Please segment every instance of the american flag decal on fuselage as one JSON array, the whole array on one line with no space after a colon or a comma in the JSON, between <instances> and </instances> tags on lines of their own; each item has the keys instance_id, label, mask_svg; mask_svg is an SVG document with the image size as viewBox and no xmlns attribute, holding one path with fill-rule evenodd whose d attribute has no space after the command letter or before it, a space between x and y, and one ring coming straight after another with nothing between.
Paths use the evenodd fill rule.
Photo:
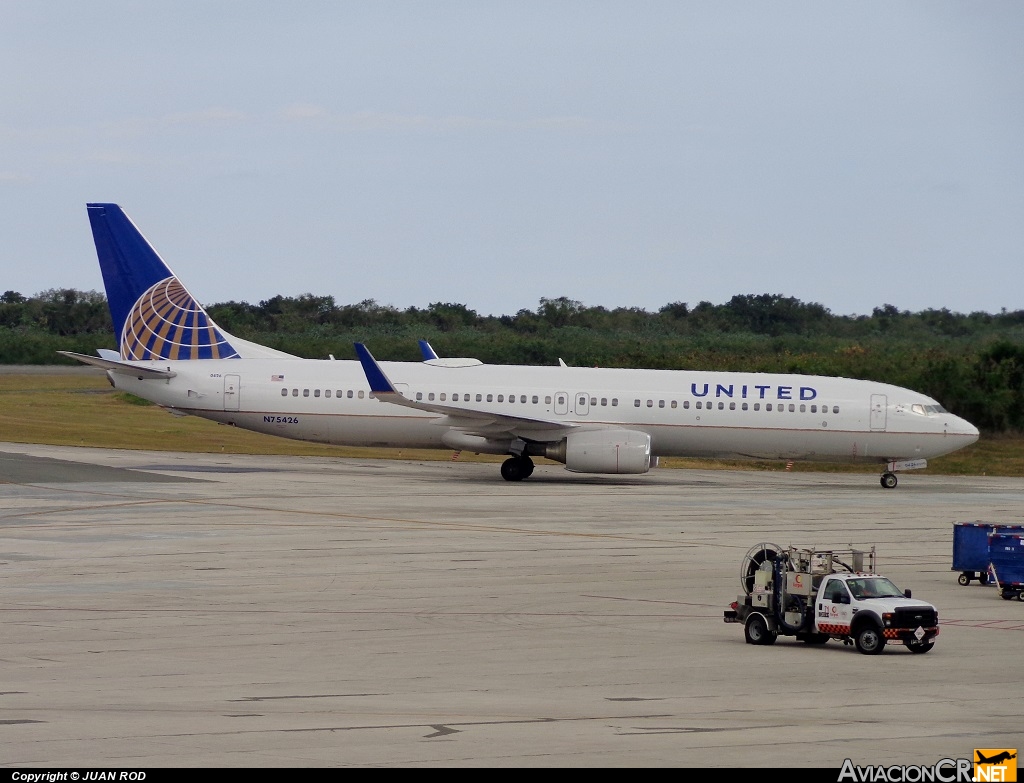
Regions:
<instances>
[{"instance_id":1,"label":"american flag decal on fuselage","mask_svg":"<svg viewBox=\"0 0 1024 783\"><path fill-rule=\"evenodd\" d=\"M238 353L227 341L207 314L175 277L169 277L151 286L136 302L125 321L121 339L121 357L127 360L150 360L161 359L176 360L240 358Z\"/></svg>"}]
</instances>

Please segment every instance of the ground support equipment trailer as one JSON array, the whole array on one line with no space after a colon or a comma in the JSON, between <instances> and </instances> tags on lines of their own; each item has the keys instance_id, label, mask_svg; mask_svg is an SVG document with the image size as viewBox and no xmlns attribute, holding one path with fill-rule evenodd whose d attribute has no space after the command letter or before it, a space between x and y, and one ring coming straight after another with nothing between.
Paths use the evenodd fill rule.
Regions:
<instances>
[{"instance_id":1,"label":"ground support equipment trailer","mask_svg":"<svg viewBox=\"0 0 1024 783\"><path fill-rule=\"evenodd\" d=\"M1024 534L1024 525L1017 523L996 523L978 521L974 522L955 522L953 526L953 546L952 571L959 571L958 583L963 586L968 586L974 579L983 586L989 583L991 574L990 539L994 534L1019 535Z\"/></svg>"},{"instance_id":2,"label":"ground support equipment trailer","mask_svg":"<svg viewBox=\"0 0 1024 783\"><path fill-rule=\"evenodd\" d=\"M888 579L875 573L875 550L820 550L790 547L786 548L763 542L749 550L742 563L740 575L744 591L724 614L725 623L743 623L746 643L758 645L772 645L780 635L791 636L813 645L824 644L833 638L855 646L859 652L870 655L880 653L888 641L900 641L913 653L925 653L932 649L939 631L937 609L930 604L912 599L909 590L902 592Z\"/></svg>"},{"instance_id":3,"label":"ground support equipment trailer","mask_svg":"<svg viewBox=\"0 0 1024 783\"><path fill-rule=\"evenodd\" d=\"M990 572L1002 598L1006 600L1017 599L1024 602L1024 534L996 532L989 536Z\"/></svg>"}]
</instances>

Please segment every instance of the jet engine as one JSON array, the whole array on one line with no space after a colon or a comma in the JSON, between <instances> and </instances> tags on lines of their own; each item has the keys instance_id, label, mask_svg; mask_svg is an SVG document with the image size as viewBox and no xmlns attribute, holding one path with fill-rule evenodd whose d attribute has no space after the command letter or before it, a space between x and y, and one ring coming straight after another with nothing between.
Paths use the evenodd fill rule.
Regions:
<instances>
[{"instance_id":1,"label":"jet engine","mask_svg":"<svg viewBox=\"0 0 1024 783\"><path fill-rule=\"evenodd\" d=\"M651 453L650 436L642 432L618 429L605 429L574 432L558 443L546 447L543 456L564 463L569 471L584 473L619 474L640 474L648 472L651 466Z\"/></svg>"}]
</instances>

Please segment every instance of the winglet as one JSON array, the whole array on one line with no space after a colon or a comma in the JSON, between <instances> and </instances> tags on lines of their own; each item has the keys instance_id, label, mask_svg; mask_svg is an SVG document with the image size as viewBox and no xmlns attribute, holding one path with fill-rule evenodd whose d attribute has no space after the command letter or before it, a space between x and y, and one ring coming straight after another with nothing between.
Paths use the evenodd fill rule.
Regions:
<instances>
[{"instance_id":1,"label":"winglet","mask_svg":"<svg viewBox=\"0 0 1024 783\"><path fill-rule=\"evenodd\" d=\"M376 394L397 394L396 389L384 373L377 362L364 344L356 342L354 346L372 392Z\"/></svg>"},{"instance_id":2,"label":"winglet","mask_svg":"<svg viewBox=\"0 0 1024 783\"><path fill-rule=\"evenodd\" d=\"M428 341L420 339L418 342L424 361L428 361L438 359L438 356Z\"/></svg>"}]
</instances>

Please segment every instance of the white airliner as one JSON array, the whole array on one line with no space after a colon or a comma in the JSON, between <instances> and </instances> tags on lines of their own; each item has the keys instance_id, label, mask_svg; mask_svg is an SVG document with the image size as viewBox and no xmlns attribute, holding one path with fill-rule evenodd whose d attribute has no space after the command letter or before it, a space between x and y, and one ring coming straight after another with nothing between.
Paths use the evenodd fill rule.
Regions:
<instances>
[{"instance_id":1,"label":"white airliner","mask_svg":"<svg viewBox=\"0 0 1024 783\"><path fill-rule=\"evenodd\" d=\"M446 449L509 455L500 468L505 480L520 481L533 473L533 456L562 462L570 472L604 474L643 474L662 457L739 458L880 464L882 487L896 486L896 471L926 467L927 459L953 452L978 440L978 429L923 394L885 383L822 376L705 371L629 369L486 365L475 359L440 358L422 341L423 362L377 362L363 344L355 344L358 361L308 360L237 338L218 327L180 282L117 204L88 204L88 211L120 352L98 350L99 357L61 352L82 362L105 368L112 385L172 410L276 436L350 446Z\"/></svg>"}]
</instances>

